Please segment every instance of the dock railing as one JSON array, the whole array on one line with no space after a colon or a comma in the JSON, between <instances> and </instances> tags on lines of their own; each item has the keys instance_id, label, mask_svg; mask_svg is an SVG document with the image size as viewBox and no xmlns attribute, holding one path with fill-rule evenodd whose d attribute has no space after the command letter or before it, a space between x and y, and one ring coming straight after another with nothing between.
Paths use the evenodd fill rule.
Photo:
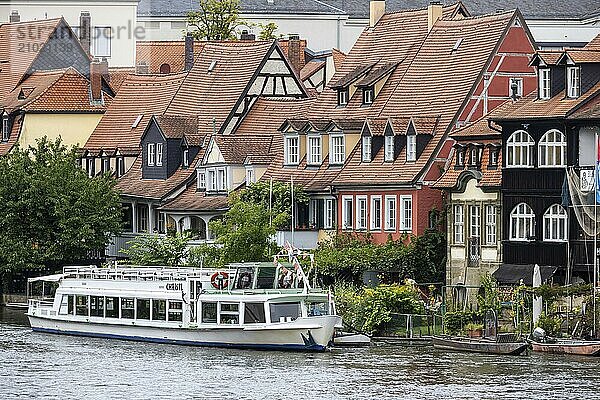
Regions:
<instances>
[{"instance_id":1,"label":"dock railing","mask_svg":"<svg viewBox=\"0 0 600 400\"><path fill-rule=\"evenodd\" d=\"M411 314L391 313L391 320L383 325L383 336L409 338L417 338L428 337L442 333L442 316L435 314Z\"/></svg>"}]
</instances>

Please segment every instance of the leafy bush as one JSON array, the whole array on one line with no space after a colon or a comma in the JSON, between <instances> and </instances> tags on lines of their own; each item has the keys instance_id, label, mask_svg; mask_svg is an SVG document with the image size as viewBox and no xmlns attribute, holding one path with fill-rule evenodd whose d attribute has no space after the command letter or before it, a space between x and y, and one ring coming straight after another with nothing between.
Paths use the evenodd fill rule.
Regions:
<instances>
[{"instance_id":1,"label":"leafy bush","mask_svg":"<svg viewBox=\"0 0 600 400\"><path fill-rule=\"evenodd\" d=\"M560 334L560 330L562 322L561 317L555 317L549 316L544 313L542 313L538 319L537 326L545 330L546 334L550 336L556 336Z\"/></svg>"},{"instance_id":2,"label":"leafy bush","mask_svg":"<svg viewBox=\"0 0 600 400\"><path fill-rule=\"evenodd\" d=\"M335 290L335 295L337 310L347 324L358 330L369 334L380 333L384 324L390 321L392 313L413 314L424 312L424 308L417 291L412 285L380 285L374 288L357 289L349 284L339 284Z\"/></svg>"},{"instance_id":3,"label":"leafy bush","mask_svg":"<svg viewBox=\"0 0 600 400\"><path fill-rule=\"evenodd\" d=\"M479 313L475 311L451 311L444 314L443 321L446 333L453 335L460 334L464 333L466 327L470 325L480 324L481 320L481 317Z\"/></svg>"},{"instance_id":4,"label":"leafy bush","mask_svg":"<svg viewBox=\"0 0 600 400\"><path fill-rule=\"evenodd\" d=\"M181 265L188 256L189 252L187 245L190 236L185 235L163 236L148 234L137 236L134 240L130 241L130 248L123 251L130 257L130 262L135 265L156 265L176 267Z\"/></svg>"},{"instance_id":5,"label":"leafy bush","mask_svg":"<svg viewBox=\"0 0 600 400\"><path fill-rule=\"evenodd\" d=\"M201 245L190 248L188 257L187 262L188 265L192 266L208 268L217 267L223 267L222 258L222 248L213 245L201 244Z\"/></svg>"}]
</instances>

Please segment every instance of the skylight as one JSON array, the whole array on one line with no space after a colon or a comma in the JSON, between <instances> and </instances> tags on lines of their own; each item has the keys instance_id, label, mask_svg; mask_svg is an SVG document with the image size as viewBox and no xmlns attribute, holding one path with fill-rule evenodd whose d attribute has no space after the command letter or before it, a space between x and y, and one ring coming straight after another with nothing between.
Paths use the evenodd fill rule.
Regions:
<instances>
[{"instance_id":1,"label":"skylight","mask_svg":"<svg viewBox=\"0 0 600 400\"><path fill-rule=\"evenodd\" d=\"M137 128L142 119L144 115L145 114L139 114L136 119L132 125L131 127L132 129Z\"/></svg>"},{"instance_id":2,"label":"skylight","mask_svg":"<svg viewBox=\"0 0 600 400\"><path fill-rule=\"evenodd\" d=\"M208 72L212 72L216 66L217 64L217 60L213 60L210 65L208 69Z\"/></svg>"},{"instance_id":3,"label":"skylight","mask_svg":"<svg viewBox=\"0 0 600 400\"><path fill-rule=\"evenodd\" d=\"M453 53L457 51L458 50L460 46L463 41L463 38L459 38L454 45L451 52Z\"/></svg>"}]
</instances>

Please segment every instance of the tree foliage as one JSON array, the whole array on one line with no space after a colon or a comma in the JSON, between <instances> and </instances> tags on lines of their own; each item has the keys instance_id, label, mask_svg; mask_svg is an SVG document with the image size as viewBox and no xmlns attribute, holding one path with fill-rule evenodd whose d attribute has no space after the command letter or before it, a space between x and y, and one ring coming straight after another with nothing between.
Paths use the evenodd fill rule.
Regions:
<instances>
[{"instance_id":1,"label":"tree foliage","mask_svg":"<svg viewBox=\"0 0 600 400\"><path fill-rule=\"evenodd\" d=\"M113 235L120 233L122 220L120 198L114 187L116 181L108 176L101 176L90 179L82 169L77 166L77 151L62 144L61 140L51 141L44 137L38 141L36 146L23 149L17 147L5 157L0 158L0 260L0 270L7 272L54 267L88 258L91 251L103 250Z\"/></svg>"},{"instance_id":2,"label":"tree foliage","mask_svg":"<svg viewBox=\"0 0 600 400\"><path fill-rule=\"evenodd\" d=\"M443 282L444 278L446 251L446 242L443 234L436 231L430 231L419 237L403 238L396 240L389 240L384 244L375 244L367 234L361 236L344 234L338 235L331 240L320 245L315 252L315 260L321 274L329 281L336 281L343 280L358 283L362 281L362 276L365 271L377 271L388 277L398 279L411 278L421 283Z\"/></svg>"},{"instance_id":3,"label":"tree foliage","mask_svg":"<svg viewBox=\"0 0 600 400\"><path fill-rule=\"evenodd\" d=\"M278 29L278 25L273 22L270 22L266 24L259 23L258 26L261 30L258 37L261 40L271 40L276 39L282 35L276 35L276 33L275 33Z\"/></svg>"},{"instance_id":4,"label":"tree foliage","mask_svg":"<svg viewBox=\"0 0 600 400\"><path fill-rule=\"evenodd\" d=\"M199 0L199 7L198 11L188 13L187 20L188 25L197 28L190 33L198 40L236 40L236 34L235 30L238 26L245 25L243 20L240 17L240 0Z\"/></svg>"},{"instance_id":5,"label":"tree foliage","mask_svg":"<svg viewBox=\"0 0 600 400\"><path fill-rule=\"evenodd\" d=\"M190 239L190 235L177 234L173 236L164 236L152 234L138 236L130 242L130 247L124 251L130 258L130 262L135 265L156 265L174 267L180 266L187 258L189 254L189 250L187 245Z\"/></svg>"}]
</instances>

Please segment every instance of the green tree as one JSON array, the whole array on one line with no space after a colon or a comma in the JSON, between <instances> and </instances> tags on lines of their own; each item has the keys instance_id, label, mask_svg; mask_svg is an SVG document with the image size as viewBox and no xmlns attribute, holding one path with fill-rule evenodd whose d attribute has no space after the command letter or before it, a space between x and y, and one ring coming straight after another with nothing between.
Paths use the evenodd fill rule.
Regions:
<instances>
[{"instance_id":1,"label":"green tree","mask_svg":"<svg viewBox=\"0 0 600 400\"><path fill-rule=\"evenodd\" d=\"M240 17L240 0L199 0L199 10L188 13L187 18L188 25L197 28L190 33L198 40L236 40L236 35L235 31L238 26L245 25L244 21Z\"/></svg>"},{"instance_id":2,"label":"green tree","mask_svg":"<svg viewBox=\"0 0 600 400\"><path fill-rule=\"evenodd\" d=\"M291 224L292 194L292 185L283 182L273 181L271 191L271 183L268 181L258 181L240 193L240 200L255 204L260 204L266 211L270 208L273 219L277 219L276 228L280 228ZM309 200L308 196L301 187L294 186L294 203L297 205L307 205Z\"/></svg>"},{"instance_id":3,"label":"green tree","mask_svg":"<svg viewBox=\"0 0 600 400\"><path fill-rule=\"evenodd\" d=\"M135 265L157 265L175 267L179 266L187 259L189 252L187 245L190 239L190 235L177 234L173 236L164 236L148 234L139 236L130 242L130 247L124 251L130 258L130 262Z\"/></svg>"},{"instance_id":4,"label":"green tree","mask_svg":"<svg viewBox=\"0 0 600 400\"><path fill-rule=\"evenodd\" d=\"M266 24L259 23L258 26L261 30L258 38L261 40L271 40L276 39L282 35L276 35L276 33L275 33L278 29L278 25L273 22L270 22Z\"/></svg>"},{"instance_id":5,"label":"green tree","mask_svg":"<svg viewBox=\"0 0 600 400\"><path fill-rule=\"evenodd\" d=\"M37 146L24 149L18 147L0 160L0 266L0 271L11 273L32 269L51 268L88 258L89 252L103 250L113 235L120 233L122 222L120 197L115 188L115 180L107 175L89 179L84 171L77 166L77 149L64 146L60 139L51 142L45 137L37 141Z\"/></svg>"}]
</instances>

